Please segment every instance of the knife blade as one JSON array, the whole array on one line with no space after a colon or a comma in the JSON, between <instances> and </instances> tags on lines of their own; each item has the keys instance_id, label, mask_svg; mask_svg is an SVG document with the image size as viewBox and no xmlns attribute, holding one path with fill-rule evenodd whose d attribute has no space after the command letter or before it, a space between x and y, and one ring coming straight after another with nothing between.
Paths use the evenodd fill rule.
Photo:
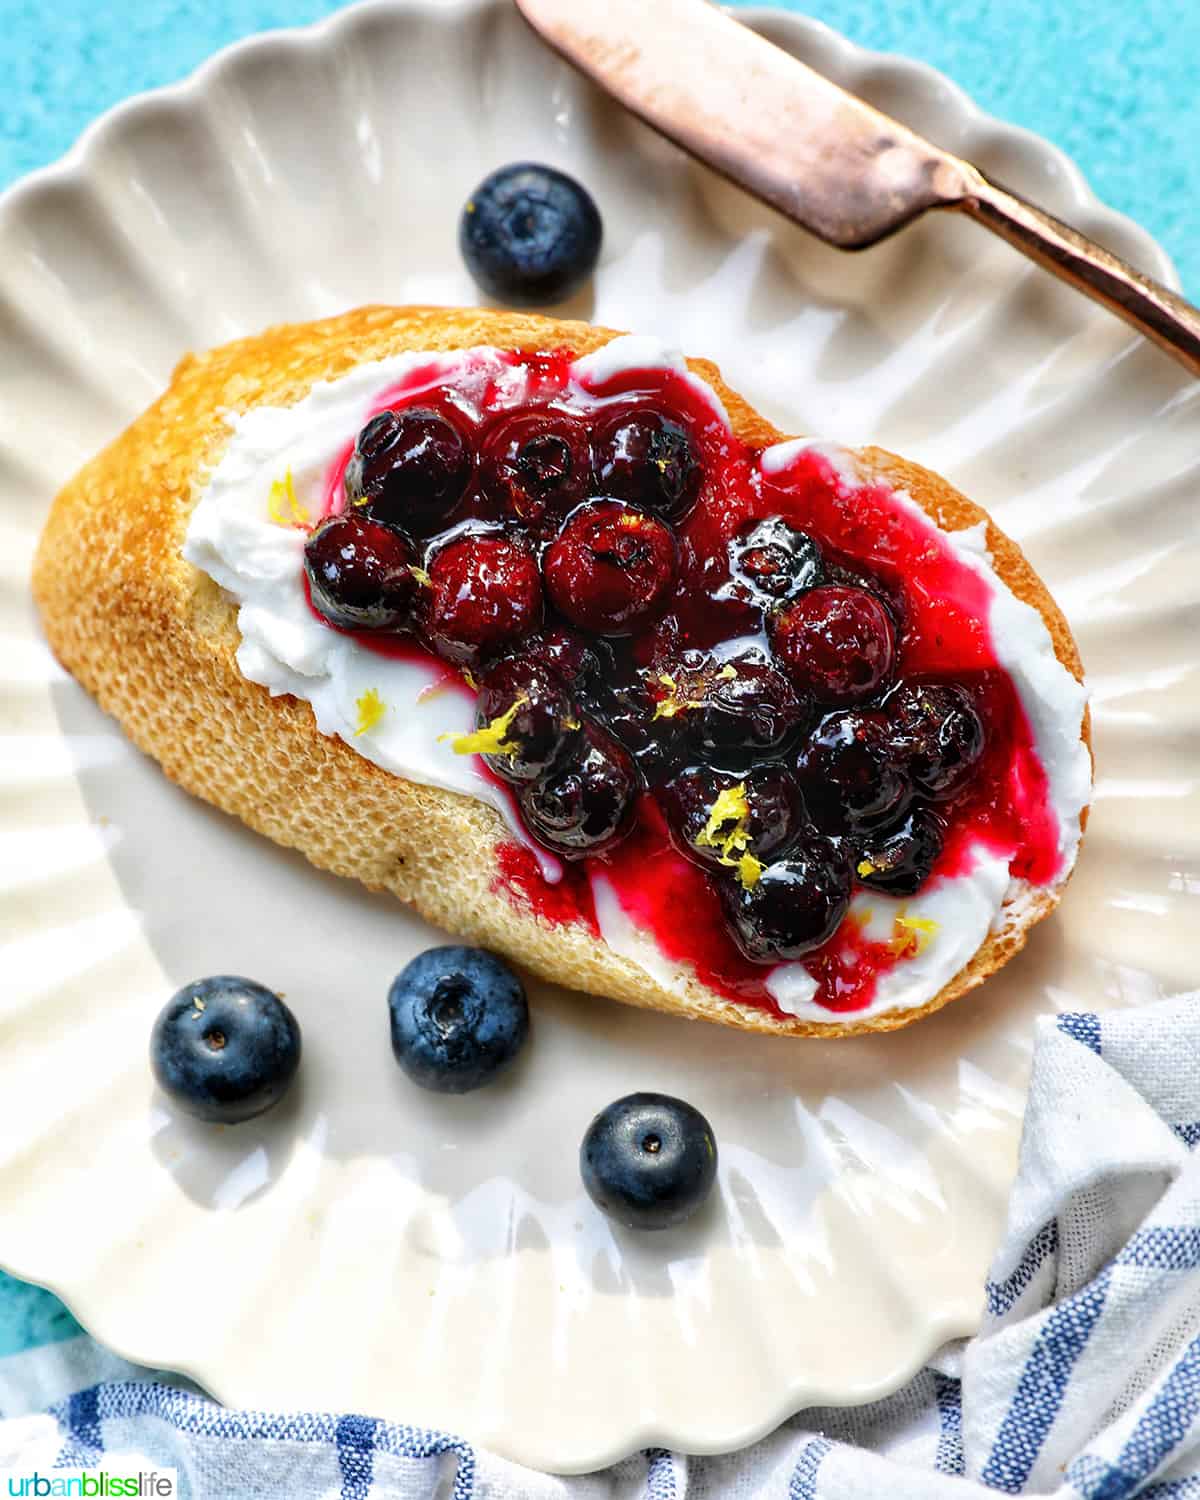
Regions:
<instances>
[{"instance_id":1,"label":"knife blade","mask_svg":"<svg viewBox=\"0 0 1200 1500\"><path fill-rule=\"evenodd\" d=\"M1195 374L1200 376L1200 309L1037 206L988 179L973 165L943 150L838 86L705 0L514 0L529 24L565 58L661 134L831 244L848 250L869 247L929 209L960 210L1133 326Z\"/></svg>"},{"instance_id":2,"label":"knife blade","mask_svg":"<svg viewBox=\"0 0 1200 1500\"><path fill-rule=\"evenodd\" d=\"M893 232L927 208L959 201L969 193L971 168L852 95L712 5L689 0L607 0L591 5L554 0L515 0L524 16L549 43L651 126L830 243L845 248L863 248Z\"/></svg>"}]
</instances>

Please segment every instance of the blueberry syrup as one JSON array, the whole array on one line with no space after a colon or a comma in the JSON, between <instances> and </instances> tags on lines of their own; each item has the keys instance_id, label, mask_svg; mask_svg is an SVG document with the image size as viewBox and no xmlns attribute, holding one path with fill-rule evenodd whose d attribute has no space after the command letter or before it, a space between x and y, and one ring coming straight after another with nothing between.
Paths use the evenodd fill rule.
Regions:
<instances>
[{"instance_id":1,"label":"blueberry syrup","mask_svg":"<svg viewBox=\"0 0 1200 1500\"><path fill-rule=\"evenodd\" d=\"M432 358L377 395L365 414L378 440L380 414L441 413L472 449L470 477L448 489L418 469L412 524L406 524L403 478L349 441L325 475L323 524L357 504L362 474L389 488L385 518L413 548L416 595L403 621L404 591L394 587L377 614L390 628L352 629L325 597L323 618L372 652L440 667L443 686L475 697L481 676L493 684L479 699L478 771L495 785L562 862L561 880L548 880L532 848L513 839L499 844L494 888L547 924L580 924L600 934L590 875L602 872L629 922L717 993L781 1014L766 985L781 950L796 952L816 984L815 1003L834 1014L868 1007L878 978L909 957L918 938L868 939L854 907L820 946L791 943L774 895L770 932L746 930L743 910L771 904L741 899L769 867L778 892L789 872L824 865L833 913L844 912L847 882L864 891L863 849L896 849L914 825L939 830L907 888L968 874L981 847L1010 862L1011 875L1044 885L1060 873L1059 832L1031 729L1011 679L998 663L988 624L990 586L885 485L849 482L820 449L802 448L785 468L765 472L702 387L671 368L632 369L585 389L562 351ZM784 848L747 830L746 776L755 767L794 799ZM713 806L690 811L691 858L665 817L679 785L713 787ZM879 765L887 796L841 780ZM429 494L451 496L431 536ZM356 608L371 611L370 578L357 578ZM581 475L584 434L591 445L591 472ZM481 570L475 607L470 566ZM523 731L537 744L505 740Z\"/></svg>"},{"instance_id":2,"label":"blueberry syrup","mask_svg":"<svg viewBox=\"0 0 1200 1500\"><path fill-rule=\"evenodd\" d=\"M527 845L509 839L496 847L497 871L491 886L492 891L504 893L513 904L550 925L581 923L596 937L600 935L591 888L585 866L578 864L565 866L562 879L553 884L545 879L537 857Z\"/></svg>"}]
</instances>

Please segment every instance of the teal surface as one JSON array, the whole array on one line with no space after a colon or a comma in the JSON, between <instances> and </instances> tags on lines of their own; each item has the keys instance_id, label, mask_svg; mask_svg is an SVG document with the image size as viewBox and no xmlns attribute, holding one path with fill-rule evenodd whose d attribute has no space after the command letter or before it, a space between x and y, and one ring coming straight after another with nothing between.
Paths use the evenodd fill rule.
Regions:
<instances>
[{"instance_id":1,"label":"teal surface","mask_svg":"<svg viewBox=\"0 0 1200 1500\"><path fill-rule=\"evenodd\" d=\"M1045 135L1076 159L1101 197L1145 225L1170 251L1192 296L1200 296L1200 0L813 0L784 7L808 12L866 46L920 58L945 72L989 111ZM64 153L90 119L132 93L182 77L214 51L260 29L304 24L341 8L330 0L57 0L0 0L0 186Z\"/></svg>"},{"instance_id":2,"label":"teal surface","mask_svg":"<svg viewBox=\"0 0 1200 1500\"><path fill-rule=\"evenodd\" d=\"M1200 0L817 0L787 7L813 14L863 45L922 59L950 76L989 111L1044 135L1075 158L1100 196L1146 226L1171 253L1193 298L1200 291ZM179 79L214 51L260 29L305 24L341 7L325 0L59 0L0 0L0 187L63 154L91 119L131 93ZM72 1335L78 1328L68 1312L47 1293L0 1276L0 1355Z\"/></svg>"}]
</instances>

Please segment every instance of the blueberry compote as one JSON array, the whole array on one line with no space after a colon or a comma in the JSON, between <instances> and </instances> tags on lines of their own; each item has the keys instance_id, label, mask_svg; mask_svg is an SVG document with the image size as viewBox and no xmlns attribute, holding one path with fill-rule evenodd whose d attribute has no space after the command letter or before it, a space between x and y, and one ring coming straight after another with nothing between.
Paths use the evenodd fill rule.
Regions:
<instances>
[{"instance_id":1,"label":"blueberry compote","mask_svg":"<svg viewBox=\"0 0 1200 1500\"><path fill-rule=\"evenodd\" d=\"M529 836L562 860L562 880L551 883L523 844L501 845L495 886L548 922L587 922L597 932L597 876L628 922L720 994L775 1010L770 976L781 963L803 963L816 985L815 1004L835 1012L868 1006L878 977L930 939L931 922L904 924L904 902L932 883L968 873L981 845L1008 860L1011 874L1044 884L1058 875L1059 835L1029 727L1010 678L997 661L988 625L991 588L918 513L882 485L850 478L818 447L798 447L783 466L739 442L708 390L671 367L622 370L597 381L567 353L515 352L433 359L381 395L329 475L327 513L306 544L312 608L369 650L439 656L453 680L476 697L476 731L453 742L506 791ZM867 939L868 902L895 900L897 940Z\"/></svg>"}]
</instances>

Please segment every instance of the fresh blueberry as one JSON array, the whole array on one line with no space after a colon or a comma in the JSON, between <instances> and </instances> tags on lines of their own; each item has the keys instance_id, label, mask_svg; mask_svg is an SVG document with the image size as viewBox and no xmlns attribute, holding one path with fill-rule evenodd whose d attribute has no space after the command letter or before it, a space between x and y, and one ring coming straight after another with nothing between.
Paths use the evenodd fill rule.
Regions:
<instances>
[{"instance_id":1,"label":"fresh blueberry","mask_svg":"<svg viewBox=\"0 0 1200 1500\"><path fill-rule=\"evenodd\" d=\"M486 295L516 305L535 305L558 302L579 288L591 275L598 260L602 236L601 216L591 195L574 179L552 167L521 161L498 169L482 181L465 204L459 226L459 247L470 274Z\"/></svg>"},{"instance_id":2,"label":"fresh blueberry","mask_svg":"<svg viewBox=\"0 0 1200 1500\"><path fill-rule=\"evenodd\" d=\"M257 1116L276 1104L294 1079L301 1057L301 1032L295 1016L276 993L249 979L223 975L201 979L180 989L159 1013L152 1034L150 1052L152 1070L160 1087L178 1109L201 1120L233 1125Z\"/></svg>"},{"instance_id":3,"label":"fresh blueberry","mask_svg":"<svg viewBox=\"0 0 1200 1500\"><path fill-rule=\"evenodd\" d=\"M432 1091L455 1094L466 1093L491 1082L512 1063L529 1036L528 1006L522 984L503 961L484 949L461 946L429 948L411 961L391 983L389 998L392 1048L398 1062L412 1082Z\"/></svg>"},{"instance_id":4,"label":"fresh blueberry","mask_svg":"<svg viewBox=\"0 0 1200 1500\"><path fill-rule=\"evenodd\" d=\"M717 1173L717 1146L711 1126L701 1113L681 1099L655 1093L633 1093L611 1104L592 1120L580 1148L580 1166L583 1183L591 1199L604 1213L630 1229L664 1230L681 1223L698 1210L710 1194Z\"/></svg>"},{"instance_id":5,"label":"fresh blueberry","mask_svg":"<svg viewBox=\"0 0 1200 1500\"><path fill-rule=\"evenodd\" d=\"M720 884L720 893L733 936L747 959L763 963L797 959L821 946L833 935L847 912L851 893L851 874L848 860L832 840L814 836L791 848L786 857L766 866L751 886L731 876Z\"/></svg>"}]
</instances>

